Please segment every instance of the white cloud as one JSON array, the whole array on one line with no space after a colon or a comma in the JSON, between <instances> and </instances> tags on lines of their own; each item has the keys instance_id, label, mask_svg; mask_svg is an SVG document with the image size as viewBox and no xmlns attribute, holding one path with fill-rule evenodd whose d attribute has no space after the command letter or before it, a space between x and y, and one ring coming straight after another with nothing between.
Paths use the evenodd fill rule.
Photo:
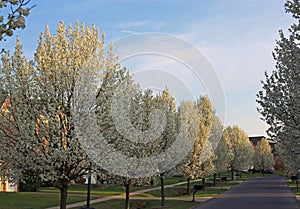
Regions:
<instances>
[{"instance_id":1,"label":"white cloud","mask_svg":"<svg viewBox=\"0 0 300 209\"><path fill-rule=\"evenodd\" d=\"M138 21L126 22L117 24L117 26L116 27L120 29L130 29L144 26L148 23L150 22L146 20L140 20Z\"/></svg>"},{"instance_id":2,"label":"white cloud","mask_svg":"<svg viewBox=\"0 0 300 209\"><path fill-rule=\"evenodd\" d=\"M159 30L164 27L167 26L167 23L162 21L158 21L140 20L136 20L138 21L124 22L123 22L116 24L115 28L116 30L120 30L123 32L128 33L139 33L136 31L145 31L145 29L146 27L148 31L150 27L151 29L151 31L155 31Z\"/></svg>"}]
</instances>

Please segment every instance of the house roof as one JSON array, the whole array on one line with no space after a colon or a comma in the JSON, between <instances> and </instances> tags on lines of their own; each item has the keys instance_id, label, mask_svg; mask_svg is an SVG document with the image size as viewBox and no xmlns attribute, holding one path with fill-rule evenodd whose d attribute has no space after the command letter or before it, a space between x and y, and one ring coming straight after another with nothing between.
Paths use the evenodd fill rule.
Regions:
<instances>
[{"instance_id":1,"label":"house roof","mask_svg":"<svg viewBox=\"0 0 300 209\"><path fill-rule=\"evenodd\" d=\"M254 147L256 147L258 142L260 142L262 138L266 138L269 142L269 144L274 152L275 150L275 148L276 142L272 141L266 137L264 136L252 136L254 137L249 137L249 141L251 142Z\"/></svg>"}]
</instances>

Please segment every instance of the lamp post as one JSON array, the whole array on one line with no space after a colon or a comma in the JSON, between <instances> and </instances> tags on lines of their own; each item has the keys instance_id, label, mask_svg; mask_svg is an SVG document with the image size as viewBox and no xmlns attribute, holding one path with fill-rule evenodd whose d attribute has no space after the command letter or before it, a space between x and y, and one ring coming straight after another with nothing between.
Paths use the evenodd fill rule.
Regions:
<instances>
[{"instance_id":1,"label":"lamp post","mask_svg":"<svg viewBox=\"0 0 300 209\"><path fill-rule=\"evenodd\" d=\"M79 209L94 209L96 208L91 208L90 205L90 197L91 183L92 175L90 172L88 176L87 192L87 204L85 208L84 207L82 208Z\"/></svg>"},{"instance_id":2,"label":"lamp post","mask_svg":"<svg viewBox=\"0 0 300 209\"><path fill-rule=\"evenodd\" d=\"M165 204L164 188L164 173L160 173L160 177L161 187L161 206L164 206Z\"/></svg>"}]
</instances>

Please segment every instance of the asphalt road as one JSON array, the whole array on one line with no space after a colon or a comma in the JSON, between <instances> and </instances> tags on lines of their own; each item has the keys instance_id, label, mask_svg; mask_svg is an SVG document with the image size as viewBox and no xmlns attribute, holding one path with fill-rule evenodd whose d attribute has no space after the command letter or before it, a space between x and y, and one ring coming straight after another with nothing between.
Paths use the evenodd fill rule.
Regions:
<instances>
[{"instance_id":1,"label":"asphalt road","mask_svg":"<svg viewBox=\"0 0 300 209\"><path fill-rule=\"evenodd\" d=\"M291 192L286 184L284 177L261 177L257 178L253 178L234 187L220 195L206 202L195 209L300 209L294 194Z\"/></svg>"}]
</instances>

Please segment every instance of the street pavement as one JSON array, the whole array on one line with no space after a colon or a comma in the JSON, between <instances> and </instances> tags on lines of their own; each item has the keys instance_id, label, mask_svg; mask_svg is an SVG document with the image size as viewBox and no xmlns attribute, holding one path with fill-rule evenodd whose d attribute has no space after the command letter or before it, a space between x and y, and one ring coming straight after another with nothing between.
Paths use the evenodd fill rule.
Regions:
<instances>
[{"instance_id":1,"label":"street pavement","mask_svg":"<svg viewBox=\"0 0 300 209\"><path fill-rule=\"evenodd\" d=\"M297 201L294 194L289 189L285 181L285 177L257 177L259 178L254 178L233 187L227 191L208 201L199 206L193 209L300 209Z\"/></svg>"}]
</instances>

